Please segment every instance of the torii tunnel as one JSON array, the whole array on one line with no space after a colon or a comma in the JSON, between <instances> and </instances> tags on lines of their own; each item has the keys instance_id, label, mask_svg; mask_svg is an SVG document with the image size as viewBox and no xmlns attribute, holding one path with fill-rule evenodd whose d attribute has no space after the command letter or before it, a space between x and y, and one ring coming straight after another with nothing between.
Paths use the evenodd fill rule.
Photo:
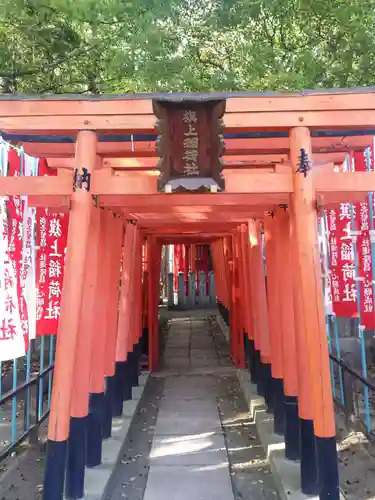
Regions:
<instances>
[{"instance_id":1,"label":"torii tunnel","mask_svg":"<svg viewBox=\"0 0 375 500\"><path fill-rule=\"evenodd\" d=\"M301 484L305 493L318 493L321 499L339 499L339 489L335 427L318 244L317 219L321 209L340 203L363 201L369 191L375 191L374 172L344 172L337 169L349 151L364 150L375 133L375 89L276 94L272 93L149 94L94 96L0 96L0 128L5 139L22 146L29 155L47 158L49 166L58 169L55 177L0 177L0 195L27 195L31 206L48 207L56 212L69 211L69 230L53 383L44 487L44 500L61 500L65 489L83 488L85 465L93 467L101 462L102 438L110 434L111 418L118 413L137 381L142 339L148 336L149 370L158 371L158 308L161 247L168 244L210 244L219 309L230 322L230 354L237 368L248 366L276 417L286 403L286 452L292 458L295 445L300 446ZM176 159L182 146L174 136L182 131L171 125L181 111L190 112L183 121L188 127L182 136L194 138L188 164L180 171ZM195 110L208 105L211 113L199 130ZM215 168L211 169L212 145L221 136L226 150L217 150ZM267 281L259 239L265 233ZM201 144L210 154L201 156ZM212 111L219 102L222 112Z\"/></svg>"}]
</instances>

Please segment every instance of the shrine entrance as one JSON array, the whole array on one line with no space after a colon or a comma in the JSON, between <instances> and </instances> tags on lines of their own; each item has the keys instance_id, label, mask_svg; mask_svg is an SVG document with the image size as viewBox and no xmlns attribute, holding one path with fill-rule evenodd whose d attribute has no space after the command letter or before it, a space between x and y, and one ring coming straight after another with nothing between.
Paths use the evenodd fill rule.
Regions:
<instances>
[{"instance_id":1,"label":"shrine entrance","mask_svg":"<svg viewBox=\"0 0 375 500\"><path fill-rule=\"evenodd\" d=\"M85 466L94 468L102 461L102 441L111 435L112 418L122 413L122 403L130 398L137 383L143 343L148 340L148 370L159 370L158 314L162 249L182 246L192 253L199 247L209 248L219 311L231 330L228 338L231 358L238 369L249 367L253 380L275 418L275 431L285 435L287 459L300 462L301 490L307 494L319 494L320 499L339 499L335 425L318 244L318 219L324 210L341 202L363 201L369 191L375 191L375 173L366 171L356 172L342 170L348 152L367 148L375 131L375 94L370 91L342 91L266 94L237 93L82 96L0 96L0 127L5 138L35 157L44 158L57 175L0 177L0 195L27 195L29 205L68 214L69 226L50 415L44 489L44 500L62 500L64 487L68 498L83 497Z\"/></svg>"}]
</instances>

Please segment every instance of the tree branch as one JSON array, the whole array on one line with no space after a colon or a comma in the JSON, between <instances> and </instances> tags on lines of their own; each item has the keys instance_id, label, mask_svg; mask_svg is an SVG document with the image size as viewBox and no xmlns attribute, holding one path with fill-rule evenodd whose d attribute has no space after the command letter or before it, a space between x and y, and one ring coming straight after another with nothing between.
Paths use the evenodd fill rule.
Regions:
<instances>
[{"instance_id":1,"label":"tree branch","mask_svg":"<svg viewBox=\"0 0 375 500\"><path fill-rule=\"evenodd\" d=\"M41 67L27 70L16 70L8 72L0 72L0 78L17 78L27 76L35 75L46 71L52 69L56 68L68 60L74 58L78 57L86 53L87 54L96 47L94 45L90 47L85 47L84 49L80 49L75 53L71 53L67 54L63 57L59 58L55 61Z\"/></svg>"},{"instance_id":2,"label":"tree branch","mask_svg":"<svg viewBox=\"0 0 375 500\"><path fill-rule=\"evenodd\" d=\"M219 69L224 72L225 70L224 66L221 64L217 62L210 60L204 59L201 54L200 51L199 47L197 47L196 50L197 58L200 63L207 66L211 66L216 68Z\"/></svg>"},{"instance_id":3,"label":"tree branch","mask_svg":"<svg viewBox=\"0 0 375 500\"><path fill-rule=\"evenodd\" d=\"M275 44L274 33L272 34L269 32L266 20L262 15L261 17L263 29L270 44L273 49Z\"/></svg>"}]
</instances>

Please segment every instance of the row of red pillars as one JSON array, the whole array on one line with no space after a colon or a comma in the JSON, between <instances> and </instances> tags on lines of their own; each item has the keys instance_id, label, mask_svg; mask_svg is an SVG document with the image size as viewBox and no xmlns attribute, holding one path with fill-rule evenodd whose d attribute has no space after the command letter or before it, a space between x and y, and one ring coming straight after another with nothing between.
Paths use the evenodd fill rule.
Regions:
<instances>
[{"instance_id":1,"label":"row of red pillars","mask_svg":"<svg viewBox=\"0 0 375 500\"><path fill-rule=\"evenodd\" d=\"M251 220L238 226L234 232L213 242L212 253L219 309L230 328L230 352L236 366L240 368L248 367L257 392L264 397L268 411L274 415L274 432L284 435L286 445L285 454L289 460L300 461L301 487L304 494L318 495L321 500L339 500L339 489L334 412L330 372L318 243L316 207L310 173L302 173L299 168L301 149L311 158L311 133L306 127L296 127L290 133L290 156L293 174L293 188L288 205L277 207L262 220Z\"/></svg>"},{"instance_id":2,"label":"row of red pillars","mask_svg":"<svg viewBox=\"0 0 375 500\"><path fill-rule=\"evenodd\" d=\"M90 195L89 182L73 184L64 281L57 341L44 482L44 500L63 500L65 490L65 499L84 498L84 480L86 467L97 467L102 461L102 440L111 437L112 418L121 415L123 402L132 398L132 387L137 386L144 342L148 344L148 363L151 370L156 367L158 360L158 306L161 248L154 238L144 238L134 221L126 221L109 210L97 207L95 198ZM77 138L75 161L75 179L88 179L96 163L97 136L93 131L80 131Z\"/></svg>"}]
</instances>

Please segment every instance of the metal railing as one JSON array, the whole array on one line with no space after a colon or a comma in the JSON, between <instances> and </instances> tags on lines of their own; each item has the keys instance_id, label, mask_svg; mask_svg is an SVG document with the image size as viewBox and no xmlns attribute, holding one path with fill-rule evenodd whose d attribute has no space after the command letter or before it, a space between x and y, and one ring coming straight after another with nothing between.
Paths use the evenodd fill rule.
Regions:
<instances>
[{"instance_id":1,"label":"metal railing","mask_svg":"<svg viewBox=\"0 0 375 500\"><path fill-rule=\"evenodd\" d=\"M371 381L364 377L354 369L349 367L345 362L331 354L330 355L333 397L335 402L344 413L347 426L363 432L370 441L375 442L375 384Z\"/></svg>"},{"instance_id":2,"label":"metal railing","mask_svg":"<svg viewBox=\"0 0 375 500\"><path fill-rule=\"evenodd\" d=\"M0 362L0 461L7 457L27 438L35 445L38 441L39 427L49 414L55 352L55 335L46 337L41 337L30 342L29 350L25 356L11 361Z\"/></svg>"}]
</instances>

